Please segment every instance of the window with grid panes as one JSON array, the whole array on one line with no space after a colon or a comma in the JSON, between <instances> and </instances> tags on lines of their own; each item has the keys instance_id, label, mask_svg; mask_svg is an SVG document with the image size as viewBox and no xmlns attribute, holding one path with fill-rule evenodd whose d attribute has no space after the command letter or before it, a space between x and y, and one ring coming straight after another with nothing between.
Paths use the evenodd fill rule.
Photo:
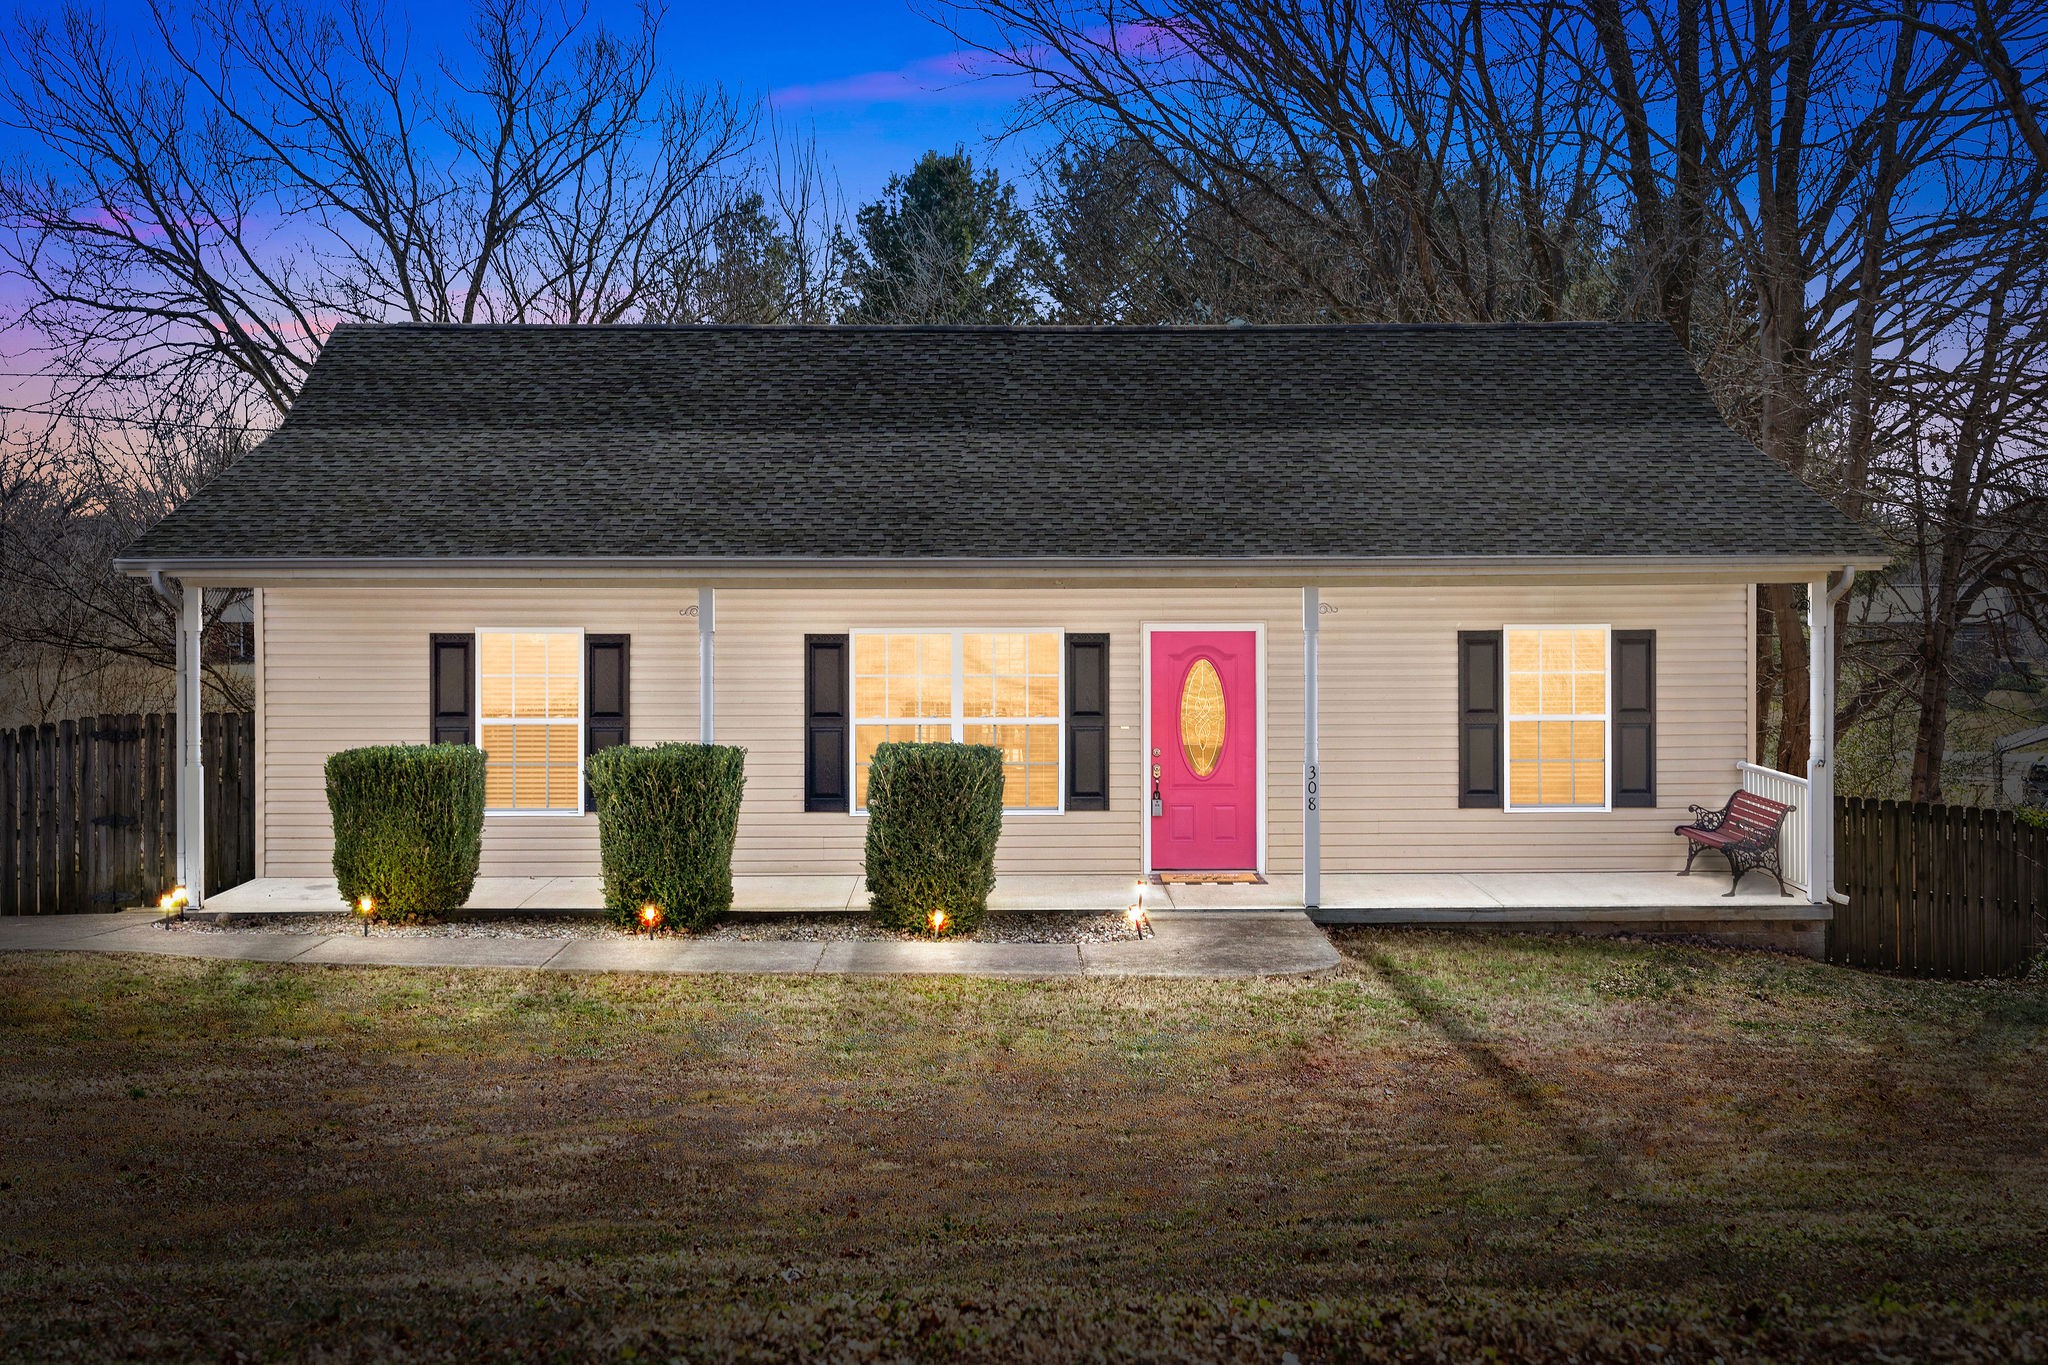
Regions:
<instances>
[{"instance_id":1,"label":"window with grid panes","mask_svg":"<svg viewBox=\"0 0 2048 1365\"><path fill-rule=\"evenodd\" d=\"M582 708L582 637L579 631L477 631L478 673L478 741L487 758L486 809L493 812L581 812Z\"/></svg>"},{"instance_id":2,"label":"window with grid panes","mask_svg":"<svg viewBox=\"0 0 2048 1365\"><path fill-rule=\"evenodd\" d=\"M1504 630L1505 662L1507 809L1606 809L1608 805L1608 715L1609 627L1602 626L1511 628Z\"/></svg>"},{"instance_id":3,"label":"window with grid panes","mask_svg":"<svg viewBox=\"0 0 2048 1365\"><path fill-rule=\"evenodd\" d=\"M853 636L853 751L856 807L864 809L869 771L876 747L886 741L959 742L997 746L1004 754L1006 810L1058 811L1061 804L1062 635L1058 632L925 631L921 632L856 632Z\"/></svg>"}]
</instances>

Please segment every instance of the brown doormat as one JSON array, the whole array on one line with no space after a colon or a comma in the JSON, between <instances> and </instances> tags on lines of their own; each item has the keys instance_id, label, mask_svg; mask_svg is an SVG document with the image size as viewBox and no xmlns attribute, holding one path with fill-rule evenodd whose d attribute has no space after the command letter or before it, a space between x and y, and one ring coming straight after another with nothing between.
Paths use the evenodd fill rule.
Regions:
<instances>
[{"instance_id":1,"label":"brown doormat","mask_svg":"<svg viewBox=\"0 0 2048 1365\"><path fill-rule=\"evenodd\" d=\"M1155 879L1162 884L1217 885L1264 884L1264 878L1254 872L1204 872L1200 873L1159 873Z\"/></svg>"}]
</instances>

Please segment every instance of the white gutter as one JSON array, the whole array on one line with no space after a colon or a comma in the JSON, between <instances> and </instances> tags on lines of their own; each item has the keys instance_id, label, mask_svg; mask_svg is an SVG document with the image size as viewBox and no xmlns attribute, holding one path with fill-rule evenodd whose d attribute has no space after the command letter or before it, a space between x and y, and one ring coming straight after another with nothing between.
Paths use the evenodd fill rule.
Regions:
<instances>
[{"instance_id":1,"label":"white gutter","mask_svg":"<svg viewBox=\"0 0 2048 1365\"><path fill-rule=\"evenodd\" d=\"M401 557L381 558L337 556L155 559L117 557L113 567L134 577L169 573L240 586L258 579L330 577L395 578L426 574L484 577L548 575L610 577L694 575L778 579L869 575L880 578L931 577L952 580L969 573L1054 578L1083 574L1183 580L1190 575L1284 579L1297 587L1305 576L1317 581L1470 578L1639 578L1646 574L1737 582L1808 582L1842 565L1841 560L1775 556L1503 556L1289 557L1239 558L1094 556L1063 558L882 557L588 556ZM1880 568L1890 561L1874 556L1851 567Z\"/></svg>"}]
</instances>

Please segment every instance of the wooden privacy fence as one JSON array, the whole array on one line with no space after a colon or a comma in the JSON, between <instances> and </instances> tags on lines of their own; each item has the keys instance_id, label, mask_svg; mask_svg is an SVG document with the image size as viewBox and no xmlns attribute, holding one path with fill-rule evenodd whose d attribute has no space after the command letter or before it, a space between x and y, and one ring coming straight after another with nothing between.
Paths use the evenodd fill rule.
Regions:
<instances>
[{"instance_id":1,"label":"wooden privacy fence","mask_svg":"<svg viewBox=\"0 0 2048 1365\"><path fill-rule=\"evenodd\" d=\"M1930 976L1975 977L2017 973L2043 948L2048 903L2048 831L2028 825L2007 810L1843 797L1837 805L1837 879L1850 904L1837 907L1828 929L1826 955L1830 961Z\"/></svg>"},{"instance_id":2,"label":"wooden privacy fence","mask_svg":"<svg viewBox=\"0 0 2048 1365\"><path fill-rule=\"evenodd\" d=\"M175 795L178 771L175 715L112 715L0 731L0 914L82 913L155 903L176 877ZM253 878L253 717L245 712L206 714L201 739L206 787L206 894L212 894Z\"/></svg>"}]
</instances>

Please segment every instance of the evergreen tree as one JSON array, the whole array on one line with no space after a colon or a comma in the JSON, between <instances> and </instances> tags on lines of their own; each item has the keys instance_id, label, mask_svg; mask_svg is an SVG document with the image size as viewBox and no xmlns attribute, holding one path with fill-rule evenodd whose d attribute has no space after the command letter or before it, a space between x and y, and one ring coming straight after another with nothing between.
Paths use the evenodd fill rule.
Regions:
<instances>
[{"instance_id":1,"label":"evergreen tree","mask_svg":"<svg viewBox=\"0 0 2048 1365\"><path fill-rule=\"evenodd\" d=\"M845 322L1016 324L1036 321L1038 310L1029 288L1038 247L1012 189L992 169L978 173L962 148L949 155L928 151L907 176L892 176L879 200L858 210L858 241L849 244L846 282L851 301Z\"/></svg>"}]
</instances>

